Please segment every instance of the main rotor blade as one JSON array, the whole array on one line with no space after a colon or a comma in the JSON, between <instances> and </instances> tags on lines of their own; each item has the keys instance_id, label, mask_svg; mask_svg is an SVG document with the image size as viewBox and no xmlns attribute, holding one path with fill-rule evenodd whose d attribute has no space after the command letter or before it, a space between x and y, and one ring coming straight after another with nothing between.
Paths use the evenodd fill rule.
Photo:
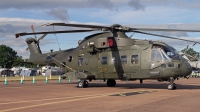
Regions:
<instances>
[{"instance_id":1,"label":"main rotor blade","mask_svg":"<svg viewBox=\"0 0 200 112\"><path fill-rule=\"evenodd\" d=\"M114 30L118 30L127 32L140 31L175 31L190 32L200 32L200 30L195 30L179 29L170 29L154 28L135 28L123 26L116 24L109 26L94 25L82 24L78 24L62 23L47 23L49 24L40 25L43 26L65 26L74 27L89 28L96 28L96 30L102 30L104 31L111 30L109 31Z\"/></svg>"},{"instance_id":2,"label":"main rotor blade","mask_svg":"<svg viewBox=\"0 0 200 112\"><path fill-rule=\"evenodd\" d=\"M105 26L95 25L81 24L77 24L63 23L47 23L49 24L40 25L43 26L66 26L75 27L88 28L109 28L111 27Z\"/></svg>"},{"instance_id":3,"label":"main rotor blade","mask_svg":"<svg viewBox=\"0 0 200 112\"><path fill-rule=\"evenodd\" d=\"M143 34L155 36L167 38L173 39L186 41L190 42L199 43L200 45L200 42L194 41L183 39L173 37L167 36L156 34L149 33L138 31L134 31L134 32Z\"/></svg>"},{"instance_id":4,"label":"main rotor blade","mask_svg":"<svg viewBox=\"0 0 200 112\"><path fill-rule=\"evenodd\" d=\"M200 32L200 30L194 30L180 29L167 29L153 28L130 28L129 32L130 31L142 31L140 30L145 31L175 31L188 32Z\"/></svg>"},{"instance_id":5,"label":"main rotor blade","mask_svg":"<svg viewBox=\"0 0 200 112\"><path fill-rule=\"evenodd\" d=\"M49 34L62 33L72 33L85 32L96 31L94 30L65 30L63 31L53 31L41 32L29 33L23 32L25 33L19 33L15 34L16 38L20 37L21 36L29 35L42 34Z\"/></svg>"}]
</instances>

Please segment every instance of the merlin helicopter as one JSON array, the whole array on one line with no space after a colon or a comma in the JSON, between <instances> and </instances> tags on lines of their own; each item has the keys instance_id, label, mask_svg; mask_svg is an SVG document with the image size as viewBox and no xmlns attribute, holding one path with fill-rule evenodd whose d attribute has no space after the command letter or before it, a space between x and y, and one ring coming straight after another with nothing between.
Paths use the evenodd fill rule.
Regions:
<instances>
[{"instance_id":1,"label":"merlin helicopter","mask_svg":"<svg viewBox=\"0 0 200 112\"><path fill-rule=\"evenodd\" d=\"M16 38L27 35L35 35L35 39L31 37L26 39L27 44L30 52L30 56L28 61L37 64L49 64L53 63L60 67L62 67L65 72L65 76L69 79L80 79L77 87L82 88L88 87L88 81L97 80L97 79L107 81L107 86L116 86L116 80L130 80L128 81L140 80L140 83L143 83L143 80L152 79L160 81L169 81L168 89L171 90L176 89L176 85L173 81L181 77L186 77L192 73L192 69L189 63L172 47L163 42L157 41L134 39L131 38L126 35L127 32L131 32L154 36L162 37L166 38L175 39L197 43L200 43L195 41L182 39L177 38L153 33L149 33L149 31L172 31L195 32L200 32L200 30L191 30L169 29L145 28L135 28L123 26L116 24L109 26L94 25L80 24L58 23L48 23L41 26L57 26L76 27L82 29L76 30L63 30L57 31L35 32L32 26L33 33L19 33L15 34ZM69 49L46 53L42 53L40 49L39 42L41 40L48 34L63 33L90 32L93 31L101 31L101 33L92 34L86 37L81 41L79 41L78 47ZM36 38L36 34L43 34L40 38Z\"/></svg>"}]
</instances>

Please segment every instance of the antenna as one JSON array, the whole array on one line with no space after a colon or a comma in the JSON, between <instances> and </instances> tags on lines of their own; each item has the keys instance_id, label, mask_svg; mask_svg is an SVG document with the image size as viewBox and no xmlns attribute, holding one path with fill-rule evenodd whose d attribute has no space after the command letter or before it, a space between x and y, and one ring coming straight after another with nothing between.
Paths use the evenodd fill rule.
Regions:
<instances>
[{"instance_id":1,"label":"antenna","mask_svg":"<svg viewBox=\"0 0 200 112\"><path fill-rule=\"evenodd\" d=\"M54 33L55 36L58 44L59 50L60 52L61 50L57 37L56 33ZM54 24L53 27L53 28L55 32Z\"/></svg>"}]
</instances>

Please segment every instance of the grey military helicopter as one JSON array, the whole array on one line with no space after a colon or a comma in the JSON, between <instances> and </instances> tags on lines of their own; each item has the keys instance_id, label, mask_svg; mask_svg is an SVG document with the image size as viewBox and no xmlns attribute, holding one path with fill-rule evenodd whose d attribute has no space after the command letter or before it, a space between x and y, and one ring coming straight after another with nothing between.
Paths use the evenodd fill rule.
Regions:
<instances>
[{"instance_id":1,"label":"grey military helicopter","mask_svg":"<svg viewBox=\"0 0 200 112\"><path fill-rule=\"evenodd\" d=\"M150 33L144 32L145 31L172 31L195 32L200 32L200 30L191 30L169 29L145 28L135 28L123 26L116 24L108 26L81 24L57 23L49 23L41 26L59 26L78 27L82 29L76 30L47 31L45 32L35 32L33 28L33 33L16 33L16 39L20 36L31 35L35 35L35 38L27 38L26 40L30 53L30 57L28 61L37 64L49 64L53 63L62 68L66 72L65 76L69 79L75 78L80 80L77 87L82 88L88 87L88 80L90 81L99 79L100 80L107 80L107 86L116 86L116 80L130 80L128 81L140 80L140 83L143 83L143 80L152 79L160 81L169 81L168 89L171 90L176 89L176 85L174 82L174 80L181 77L185 77L191 74L192 69L189 63L172 47L163 42L147 40L135 39L129 37L124 33L131 32L138 33L148 35L181 40L197 43L200 43L195 41L182 39L177 38L173 37ZM86 37L81 41L79 41L79 47L69 49L46 53L42 53L40 49L39 42L42 39L48 34L64 33L89 32L92 31L102 31L101 33L97 33ZM36 38L36 34L43 34L40 38Z\"/></svg>"},{"instance_id":2,"label":"grey military helicopter","mask_svg":"<svg viewBox=\"0 0 200 112\"><path fill-rule=\"evenodd\" d=\"M188 47L186 47L184 52L179 52L180 55L185 59L186 59L193 69L193 70L197 70L199 73L200 69L200 61L195 57L196 53L195 52L193 56L192 56L186 53L189 47L189 45L186 46ZM191 59L192 59L192 60L191 61ZM188 78L189 78L189 77L188 76Z\"/></svg>"}]
</instances>

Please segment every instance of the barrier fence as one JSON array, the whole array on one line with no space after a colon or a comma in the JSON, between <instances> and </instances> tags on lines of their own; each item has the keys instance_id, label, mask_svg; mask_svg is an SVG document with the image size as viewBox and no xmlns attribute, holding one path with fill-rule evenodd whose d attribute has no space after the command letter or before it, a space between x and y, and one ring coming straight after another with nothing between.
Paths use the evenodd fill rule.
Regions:
<instances>
[{"instance_id":1,"label":"barrier fence","mask_svg":"<svg viewBox=\"0 0 200 112\"><path fill-rule=\"evenodd\" d=\"M24 84L24 81L32 81L33 84L36 84L36 81L40 81L43 80L46 82L44 83L49 83L49 80L58 80L58 83L61 83L62 81L62 79L60 75L58 76L30 76L26 77L23 75L21 76L15 77L11 77L3 76L5 77L0 77L0 82L4 82L5 86L6 85L11 81L20 81L20 84ZM200 73L199 72L195 72L193 71L190 75L190 77L200 77ZM72 79L68 79L68 82L72 82ZM80 81L80 79L77 80ZM99 78L98 81L100 81Z\"/></svg>"},{"instance_id":2,"label":"barrier fence","mask_svg":"<svg viewBox=\"0 0 200 112\"><path fill-rule=\"evenodd\" d=\"M3 76L5 77L0 77L0 82L4 82L5 86L6 85L10 82L13 81L19 81L20 84L24 84L25 82L23 81L32 81L33 85L34 83L35 85L37 80L40 81L44 80L46 83L49 83L49 80L58 80L59 83L63 82L62 81L62 79L60 75L58 76L50 76L52 77L48 76L50 77L46 76L32 76L26 77L22 76L18 77L11 77ZM70 82L72 82L71 80Z\"/></svg>"}]
</instances>

